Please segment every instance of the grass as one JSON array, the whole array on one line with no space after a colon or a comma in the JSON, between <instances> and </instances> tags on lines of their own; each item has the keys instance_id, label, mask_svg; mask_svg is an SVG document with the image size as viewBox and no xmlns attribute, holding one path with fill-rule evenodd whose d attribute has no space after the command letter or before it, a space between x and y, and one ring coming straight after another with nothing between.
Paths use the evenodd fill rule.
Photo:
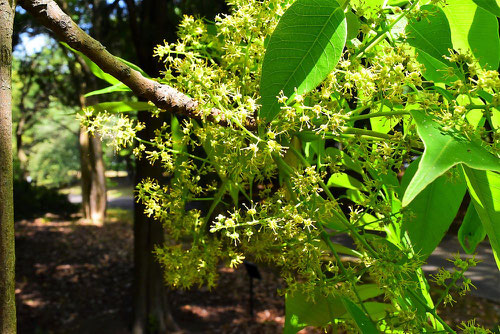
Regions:
<instances>
[{"instance_id":1,"label":"grass","mask_svg":"<svg viewBox=\"0 0 500 334\"><path fill-rule=\"evenodd\" d=\"M124 197L133 197L133 186L129 179L125 177L115 177L111 178L107 178L106 181L107 189L107 193L108 199L112 199ZM71 187L60 189L60 194L70 195L68 194L77 195L81 195L81 188L80 183Z\"/></svg>"}]
</instances>

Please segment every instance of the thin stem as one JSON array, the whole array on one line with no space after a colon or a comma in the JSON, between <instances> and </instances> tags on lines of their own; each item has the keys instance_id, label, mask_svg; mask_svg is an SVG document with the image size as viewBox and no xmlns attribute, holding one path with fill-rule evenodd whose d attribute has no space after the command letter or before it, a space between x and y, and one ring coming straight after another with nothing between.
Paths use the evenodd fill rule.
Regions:
<instances>
[{"instance_id":1,"label":"thin stem","mask_svg":"<svg viewBox=\"0 0 500 334\"><path fill-rule=\"evenodd\" d=\"M361 307L368 317L375 326L375 324L369 313L366 308L358 292L356 287L356 283L348 273L346 269L343 264L341 259L334 247L328 235L321 224L319 224L320 233L323 241L326 243L330 250L333 254L341 270L344 275L349 281Z\"/></svg>"},{"instance_id":2,"label":"thin stem","mask_svg":"<svg viewBox=\"0 0 500 334\"><path fill-rule=\"evenodd\" d=\"M411 290L405 290L426 309L426 311L433 315L442 325L448 333L452 333L456 334L456 332L436 313L436 309L434 308L429 307L426 302L421 299L416 293Z\"/></svg>"},{"instance_id":3,"label":"thin stem","mask_svg":"<svg viewBox=\"0 0 500 334\"><path fill-rule=\"evenodd\" d=\"M367 136L371 137L384 139L389 140L393 139L393 136L388 134L383 133L370 130L355 128L346 127L342 127L341 131L342 131L343 134L350 134Z\"/></svg>"},{"instance_id":4,"label":"thin stem","mask_svg":"<svg viewBox=\"0 0 500 334\"><path fill-rule=\"evenodd\" d=\"M439 299L435 305L434 309L438 309L437 308L443 301L446 296L447 295L448 295L450 288L455 285L459 278L463 277L464 274L468 268L467 266L466 268L462 269L459 274L454 277L452 281L449 285L447 285L445 290L441 295Z\"/></svg>"},{"instance_id":5,"label":"thin stem","mask_svg":"<svg viewBox=\"0 0 500 334\"><path fill-rule=\"evenodd\" d=\"M373 257L377 258L379 257L377 253L358 232L354 227L349 221L347 221L346 217L340 214L337 210L333 210L334 215L338 218L345 227L349 229L349 230L360 242ZM327 196L333 203L337 203L335 198L329 189L323 181L319 179L318 183L325 192ZM306 166L310 167L310 165L304 157L294 148L290 145L290 149Z\"/></svg>"},{"instance_id":6,"label":"thin stem","mask_svg":"<svg viewBox=\"0 0 500 334\"><path fill-rule=\"evenodd\" d=\"M186 156L191 158L194 159L213 165L213 163L212 162L208 160L186 152L176 150L166 147L165 147L161 149L172 153ZM149 141L139 138L136 138L136 140L142 143L154 146L156 146L158 145L153 142Z\"/></svg>"},{"instance_id":7,"label":"thin stem","mask_svg":"<svg viewBox=\"0 0 500 334\"><path fill-rule=\"evenodd\" d=\"M415 0L407 10L406 10L400 15L390 24L381 31L370 41L366 44L354 54L357 58L361 58L364 54L364 53L368 51L374 47L384 39L387 32L389 32L394 26L396 24L404 17L417 5L418 1L416 0Z\"/></svg>"},{"instance_id":8,"label":"thin stem","mask_svg":"<svg viewBox=\"0 0 500 334\"><path fill-rule=\"evenodd\" d=\"M216 194L214 198L215 198L210 207L206 216L204 220L203 225L200 229L201 233L202 232L206 230L206 226L213 212L217 206L221 201L224 194L225 194L227 185L229 180L225 179Z\"/></svg>"},{"instance_id":9,"label":"thin stem","mask_svg":"<svg viewBox=\"0 0 500 334\"><path fill-rule=\"evenodd\" d=\"M407 111L403 110L401 111L396 111L378 112L369 114L354 116L348 118L349 121L354 121L372 118L378 117L397 116L403 115L407 115L411 114Z\"/></svg>"}]
</instances>

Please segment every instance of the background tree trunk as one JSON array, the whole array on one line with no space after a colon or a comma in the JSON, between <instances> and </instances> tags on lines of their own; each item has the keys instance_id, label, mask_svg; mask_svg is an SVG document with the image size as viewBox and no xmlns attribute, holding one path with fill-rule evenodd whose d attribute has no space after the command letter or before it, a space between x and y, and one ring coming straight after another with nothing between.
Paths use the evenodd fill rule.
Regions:
<instances>
[{"instance_id":1,"label":"background tree trunk","mask_svg":"<svg viewBox=\"0 0 500 334\"><path fill-rule=\"evenodd\" d=\"M165 240L165 233L161 223L147 217L144 213L144 206L140 203L135 203L134 208L134 277L133 306L134 310L132 334L157 333L167 333L179 330L171 314L167 296L167 292L162 279L162 269L153 254L154 246L163 244ZM162 170L158 164L152 165L145 159L138 159L136 162L135 185L147 178L153 178L161 182L162 176ZM140 112L138 116L140 122L148 122L148 127L139 134L143 138L154 138L154 130L160 127L162 122L160 119L152 119L149 112Z\"/></svg>"},{"instance_id":2,"label":"background tree trunk","mask_svg":"<svg viewBox=\"0 0 500 334\"><path fill-rule=\"evenodd\" d=\"M5 334L16 333L15 285L15 258L14 233L13 188L12 132L12 102L11 79L12 53L12 41L15 0L0 0L0 333Z\"/></svg>"},{"instance_id":3,"label":"background tree trunk","mask_svg":"<svg viewBox=\"0 0 500 334\"><path fill-rule=\"evenodd\" d=\"M162 270L153 253L155 245L162 245L165 240L165 232L161 223L147 217L144 213L144 206L140 203L135 203L134 208L134 268L133 301L133 319L132 334L159 333L163 334L179 330L172 316L168 301L168 290L164 287ZM137 7L134 1L127 1L129 13L129 24L139 67L155 78L161 69L152 56L154 47L165 39L173 40L176 22L171 22L167 13L171 10L169 1L142 0ZM135 185L147 178L152 178L161 182L162 176L162 168L157 164L152 166L146 158L136 160ZM159 128L163 122L161 119L155 118L148 112L138 112L138 120L146 124L146 128L138 134L142 138L153 138L155 129Z\"/></svg>"},{"instance_id":4,"label":"background tree trunk","mask_svg":"<svg viewBox=\"0 0 500 334\"><path fill-rule=\"evenodd\" d=\"M81 127L79 136L80 150L81 174L82 200L82 207L84 218L88 219L95 223L100 224L104 222L107 204L105 169L103 158L102 143L97 134L93 135L87 132L87 128ZM98 101L92 98L87 99L81 94L80 101L82 109L86 107L88 102L90 106Z\"/></svg>"},{"instance_id":5,"label":"background tree trunk","mask_svg":"<svg viewBox=\"0 0 500 334\"><path fill-rule=\"evenodd\" d=\"M134 209L134 299L133 334L156 333L166 333L176 330L177 326L171 314L167 297L168 290L164 287L161 268L153 254L154 246L163 244L165 237L165 233L160 222L147 218L144 213L144 208L140 203L136 203ZM152 77L157 77L164 66L152 57L154 48L165 40L170 41L176 41L177 22L178 18L173 14L174 1L143 0L139 2L131 0L126 0L129 17L129 25L138 65ZM157 165L153 166L145 159L136 161L135 185L147 178L152 178L162 182L168 182L162 175L162 168ZM155 118L148 112L138 112L138 119L146 125L146 129L138 136L148 139L154 137L154 131L165 121L170 121L170 116L165 120ZM198 1L193 2L193 8L198 13L211 17L225 8L224 1L219 0L210 2ZM148 323L151 318L155 324L154 328L148 328Z\"/></svg>"}]
</instances>

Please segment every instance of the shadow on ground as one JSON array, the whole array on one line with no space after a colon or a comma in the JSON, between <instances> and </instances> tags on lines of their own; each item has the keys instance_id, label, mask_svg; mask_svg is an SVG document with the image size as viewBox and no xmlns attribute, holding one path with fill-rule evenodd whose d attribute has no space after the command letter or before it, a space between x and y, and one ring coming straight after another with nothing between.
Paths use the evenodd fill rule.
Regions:
<instances>
[{"instance_id":1,"label":"shadow on ground","mask_svg":"<svg viewBox=\"0 0 500 334\"><path fill-rule=\"evenodd\" d=\"M19 334L46 334L85 333L128 334L129 322L131 317L132 253L133 237L131 224L122 222L131 220L130 211L122 210L116 219L101 226L91 225L80 220L68 221L49 216L32 220L16 222L17 281L16 292L18 311ZM262 279L254 283L254 318L249 315L249 279L243 267L236 270L221 267L218 287L211 291L204 288L187 291L175 291L171 293L170 299L174 316L184 333L281 333L284 320L284 298L275 292L283 285L270 268L260 268ZM454 306L441 309L439 313L455 327L463 321L478 317L477 323L492 328L500 321L500 308L498 303L476 296L469 295ZM491 274L488 268L485 273L477 272L472 274L485 276ZM308 329L307 333L322 333ZM432 261L434 266L439 263Z\"/></svg>"},{"instance_id":2,"label":"shadow on ground","mask_svg":"<svg viewBox=\"0 0 500 334\"><path fill-rule=\"evenodd\" d=\"M89 333L124 334L128 332L131 313L132 255L132 225L118 222L95 226L78 220L68 221L48 217L16 222L17 281L16 294L18 313L18 334L73 333ZM175 291L170 296L174 317L185 333L281 333L284 320L284 300L275 292L281 283L270 270L261 270L262 280L255 282L254 319L249 314L249 280L244 268L236 270L221 268L219 286L212 291L202 288L189 291Z\"/></svg>"},{"instance_id":3,"label":"shadow on ground","mask_svg":"<svg viewBox=\"0 0 500 334\"><path fill-rule=\"evenodd\" d=\"M103 227L82 223L44 218L40 218L33 221L21 221L16 224L16 249L17 257L16 274L17 278L16 295L18 310L18 333L75 333L82 325L82 319L115 319L123 323L131 311L130 292L132 269L131 251L132 247L132 234L130 226L118 223L108 224Z\"/></svg>"}]
</instances>

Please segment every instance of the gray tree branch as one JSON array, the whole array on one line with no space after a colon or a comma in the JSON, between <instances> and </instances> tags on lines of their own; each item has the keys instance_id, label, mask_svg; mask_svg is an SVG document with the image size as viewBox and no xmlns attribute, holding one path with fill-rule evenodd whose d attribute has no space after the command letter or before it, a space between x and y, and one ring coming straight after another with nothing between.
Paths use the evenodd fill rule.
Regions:
<instances>
[{"instance_id":1,"label":"gray tree branch","mask_svg":"<svg viewBox=\"0 0 500 334\"><path fill-rule=\"evenodd\" d=\"M61 9L54 0L18 0L20 5L43 25L50 30L62 41L84 54L95 63L105 72L111 75L129 87L136 96L143 98L154 103L157 107L186 117L213 122L225 126L229 125L228 121L220 110L214 108L208 115L203 115L198 106L198 102L185 95L174 88L144 77L141 73L129 67L114 56L99 42L88 35L67 15ZM256 128L255 120L249 118L243 126L251 130Z\"/></svg>"}]
</instances>

